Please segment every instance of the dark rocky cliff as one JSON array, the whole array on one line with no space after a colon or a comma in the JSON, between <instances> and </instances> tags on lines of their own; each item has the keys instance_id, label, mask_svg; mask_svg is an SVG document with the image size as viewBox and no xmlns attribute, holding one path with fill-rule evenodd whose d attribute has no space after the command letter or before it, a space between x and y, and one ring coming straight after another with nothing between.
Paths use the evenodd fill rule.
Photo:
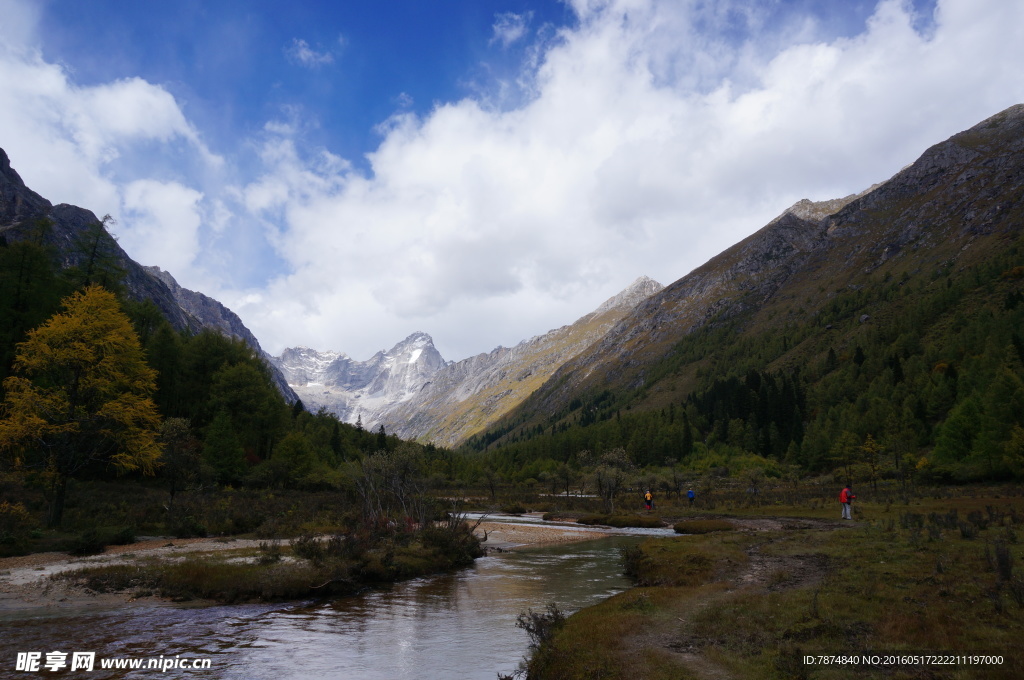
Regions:
<instances>
[{"instance_id":1,"label":"dark rocky cliff","mask_svg":"<svg viewBox=\"0 0 1024 680\"><path fill-rule=\"evenodd\" d=\"M130 258L111 235L103 229L90 231L102 223L92 211L66 204L54 205L26 186L22 179L12 167L4 150L0 148L0 237L9 242L41 237L44 244L52 247L62 267L82 266L86 255L78 245L88 232L98 236L97 249L125 274L122 282L129 298L138 301L151 300L175 330L196 332L204 328L211 328L227 336L243 340L261 356L266 357L257 340L234 313L212 298L180 287L169 274L156 267L144 267ZM297 397L277 370L271 366L277 384L285 398L293 403ZM41 231L37 226L43 221L49 226Z\"/></svg>"},{"instance_id":2,"label":"dark rocky cliff","mask_svg":"<svg viewBox=\"0 0 1024 680\"><path fill-rule=\"evenodd\" d=\"M76 206L65 204L54 205L27 187L12 166L6 153L0 148L0 237L12 242L32 237L36 232L36 226L42 219L49 223L49 228L41 232L45 244L53 247L64 267L81 265L86 255L75 245L87 231L102 222L92 212ZM103 230L99 235L99 248L105 256L126 273L123 282L130 298L139 301L152 300L175 329L196 331L202 325L178 305L169 289L126 254L113 237Z\"/></svg>"}]
</instances>

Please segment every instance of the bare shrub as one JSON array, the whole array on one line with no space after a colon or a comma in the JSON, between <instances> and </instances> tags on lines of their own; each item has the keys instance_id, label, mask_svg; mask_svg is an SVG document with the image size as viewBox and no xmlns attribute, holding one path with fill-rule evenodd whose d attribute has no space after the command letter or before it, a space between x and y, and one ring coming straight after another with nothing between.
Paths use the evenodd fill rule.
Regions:
<instances>
[{"instance_id":1,"label":"bare shrub","mask_svg":"<svg viewBox=\"0 0 1024 680\"><path fill-rule=\"evenodd\" d=\"M644 553L638 544L631 546L624 546L619 549L621 562L623 567L624 574L628 577L635 579L639 577L641 563L644 558Z\"/></svg>"},{"instance_id":2,"label":"bare shrub","mask_svg":"<svg viewBox=\"0 0 1024 680\"><path fill-rule=\"evenodd\" d=\"M983 530L988 527L989 521L980 511L973 511L968 514L967 520L976 526L978 530Z\"/></svg>"},{"instance_id":3,"label":"bare shrub","mask_svg":"<svg viewBox=\"0 0 1024 680\"><path fill-rule=\"evenodd\" d=\"M273 539L269 541L261 541L259 545L259 552L258 563L265 565L279 562L282 558L281 548L279 539Z\"/></svg>"},{"instance_id":4,"label":"bare shrub","mask_svg":"<svg viewBox=\"0 0 1024 680\"><path fill-rule=\"evenodd\" d=\"M900 525L902 529L924 528L924 517L922 514L914 513L901 513L900 518Z\"/></svg>"},{"instance_id":5,"label":"bare shrub","mask_svg":"<svg viewBox=\"0 0 1024 680\"><path fill-rule=\"evenodd\" d=\"M1001 581L1011 581L1013 576L1013 556L1007 543L1002 540L996 540L993 545L995 561L995 569Z\"/></svg>"},{"instance_id":6,"label":"bare shrub","mask_svg":"<svg viewBox=\"0 0 1024 680\"><path fill-rule=\"evenodd\" d=\"M564 623L566 617L554 602L548 604L545 611L537 612L530 609L526 612L521 612L517 617L516 627L525 631L531 639L530 648L535 650L551 640L556 632Z\"/></svg>"},{"instance_id":7,"label":"bare shrub","mask_svg":"<svg viewBox=\"0 0 1024 680\"><path fill-rule=\"evenodd\" d=\"M912 547L917 548L919 547L921 539L922 529L919 527L915 527L910 530L908 538L910 543Z\"/></svg>"},{"instance_id":8,"label":"bare shrub","mask_svg":"<svg viewBox=\"0 0 1024 680\"><path fill-rule=\"evenodd\" d=\"M995 612L1000 615L1005 612L1005 604L1003 600L1001 584L998 584L990 590L989 589L988 596L992 601Z\"/></svg>"},{"instance_id":9,"label":"bare shrub","mask_svg":"<svg viewBox=\"0 0 1024 680\"><path fill-rule=\"evenodd\" d=\"M1009 588L1011 595L1018 606L1019 607L1024 608L1024 580L1017 578L1009 582Z\"/></svg>"},{"instance_id":10,"label":"bare shrub","mask_svg":"<svg viewBox=\"0 0 1024 680\"><path fill-rule=\"evenodd\" d=\"M949 529L957 529L959 520L957 510L955 509L945 514L939 513L930 513L928 518L930 523L942 528Z\"/></svg>"}]
</instances>

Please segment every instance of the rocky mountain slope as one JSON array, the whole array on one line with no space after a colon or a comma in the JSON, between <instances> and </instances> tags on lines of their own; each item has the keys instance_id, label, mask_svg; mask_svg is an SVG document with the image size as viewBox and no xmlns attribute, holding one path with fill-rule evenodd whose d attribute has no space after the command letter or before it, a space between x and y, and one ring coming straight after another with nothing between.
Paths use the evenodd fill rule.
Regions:
<instances>
[{"instance_id":1,"label":"rocky mountain slope","mask_svg":"<svg viewBox=\"0 0 1024 680\"><path fill-rule=\"evenodd\" d=\"M950 267L962 270L1000 250L1021 232L1024 221L1024 105L1017 105L935 146L889 180L860 195L829 204L799 203L768 225L636 306L592 347L561 366L503 425L523 427L568 416L570 403L582 396L611 388L623 401L658 406L658 390L691 390L700 370L728 371L728 367L704 366L699 358L676 358L674 352L681 341L697 331L729 326L739 336L818 324L819 315L840 299L849 307L854 331L857 323L869 323L873 314L894 314L883 302L864 307L845 300L858 291L876 289L884 282L918 280ZM809 337L808 348L789 347L773 365L778 368L798 366L823 345Z\"/></svg>"},{"instance_id":2,"label":"rocky mountain slope","mask_svg":"<svg viewBox=\"0 0 1024 680\"><path fill-rule=\"evenodd\" d=\"M102 229L94 232L98 237L94 253L82 248L82 242L101 221L90 211L73 205L61 204L55 206L25 185L22 179L12 167L6 153L0 148L0 236L9 243L27 239L39 239L43 244L53 248L64 267L82 266L90 256L99 255L124 272L123 284L129 297L135 300L152 300L175 329L197 331L202 324L180 307L167 287L128 256L111 236ZM48 228L40 229L39 225L44 222L48 224Z\"/></svg>"},{"instance_id":3,"label":"rocky mountain slope","mask_svg":"<svg viewBox=\"0 0 1024 680\"><path fill-rule=\"evenodd\" d=\"M121 281L129 298L138 301L151 300L175 330L195 332L208 327L227 336L243 340L261 356L266 356L253 335L233 312L208 296L180 287L170 274L157 267L145 267L131 259L112 236L100 227L101 222L92 211L68 204L54 205L27 187L12 166L6 153L0 148L0 237L9 243L35 238L53 249L63 267L83 267L90 258L100 258L123 273ZM297 398L281 375L276 375L275 381L287 400L293 401Z\"/></svg>"},{"instance_id":4,"label":"rocky mountain slope","mask_svg":"<svg viewBox=\"0 0 1024 680\"><path fill-rule=\"evenodd\" d=\"M284 375L274 365L269 354L262 349L258 340L235 313L218 301L202 293L181 287L171 274L155 266L147 266L142 268L154 278L164 283L170 291L175 301L182 310L199 323L200 327L215 330L227 337L242 341L264 359L270 368L275 385L289 403L293 403L299 398L288 384Z\"/></svg>"},{"instance_id":5,"label":"rocky mountain slope","mask_svg":"<svg viewBox=\"0 0 1024 680\"><path fill-rule=\"evenodd\" d=\"M566 361L585 350L642 300L661 289L660 284L642 276L626 289L574 323L522 342L512 348L501 348L454 363L446 362L435 348L429 334L415 333L388 351L378 353L367 362L358 362L339 352L320 352L307 348L290 348L273 360L308 409L326 408L352 424L359 418L367 429L383 424L388 432L407 438L421 439L450 447L495 421L520 403Z\"/></svg>"}]
</instances>

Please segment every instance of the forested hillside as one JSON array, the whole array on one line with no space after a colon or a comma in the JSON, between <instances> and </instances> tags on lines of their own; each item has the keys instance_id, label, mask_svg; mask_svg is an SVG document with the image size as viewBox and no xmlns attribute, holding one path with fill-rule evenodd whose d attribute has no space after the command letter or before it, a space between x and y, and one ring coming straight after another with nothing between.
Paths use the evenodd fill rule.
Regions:
<instances>
[{"instance_id":1,"label":"forested hillside","mask_svg":"<svg viewBox=\"0 0 1024 680\"><path fill-rule=\"evenodd\" d=\"M636 466L677 464L703 471L753 469L772 475L841 471L862 478L925 476L937 480L1020 479L1024 474L1024 210L1024 107L1018 105L931 149L891 180L821 220L789 213L648 300L595 347L564 367L510 418L467 444L467 450L491 452L498 466L532 476L622 446Z\"/></svg>"},{"instance_id":2,"label":"forested hillside","mask_svg":"<svg viewBox=\"0 0 1024 680\"><path fill-rule=\"evenodd\" d=\"M345 467L370 453L401 450L425 466L438 453L435 448L402 442L381 429L373 433L340 422L334 414L307 412L300 401L289 406L282 396L264 359L246 343L211 330L175 329L153 301L130 299L121 263L97 246L113 242L99 221L77 234L65 254L48 238L53 226L44 218L30 226L36 236L11 242L0 237L0 458L0 480L9 498L25 498L42 513L38 492L46 499L48 525L60 526L68 481L141 480L147 476L169 492L172 506L177 492L245 486L250 488L320 490L351 486L357 471ZM4 523L19 505L7 506L0 514Z\"/></svg>"}]
</instances>

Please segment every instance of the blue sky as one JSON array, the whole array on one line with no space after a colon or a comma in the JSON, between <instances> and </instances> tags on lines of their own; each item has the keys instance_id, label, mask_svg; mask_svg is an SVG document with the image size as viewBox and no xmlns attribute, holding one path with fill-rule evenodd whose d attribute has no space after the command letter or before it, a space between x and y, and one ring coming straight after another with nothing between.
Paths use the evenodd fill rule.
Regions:
<instances>
[{"instance_id":1,"label":"blue sky","mask_svg":"<svg viewBox=\"0 0 1024 680\"><path fill-rule=\"evenodd\" d=\"M183 285L216 297L235 309L271 353L296 344L340 351L362 360L416 331L429 332L446 359L460 359L570 323L644 274L669 284L802 199L822 200L857 192L892 175L931 145L1024 98L1024 3L999 0L835 1L647 0L396 0L392 2L162 2L0 0L0 144L29 185L55 202L70 202L116 218L120 243L138 261L168 269Z\"/></svg>"},{"instance_id":2,"label":"blue sky","mask_svg":"<svg viewBox=\"0 0 1024 680\"><path fill-rule=\"evenodd\" d=\"M561 2L470 0L400 0L396 2L310 2L248 1L129 3L117 0L54 0L44 3L39 27L48 57L68 65L79 84L88 85L137 76L162 85L178 99L184 111L210 139L229 148L243 141L285 110L295 109L308 118L307 144L320 145L357 162L380 142L372 129L398 109L427 113L437 101L460 100L494 77L514 73L522 56L522 41L510 49L495 39L494 26L501 15L529 16L530 31L572 25L575 15Z\"/></svg>"},{"instance_id":3,"label":"blue sky","mask_svg":"<svg viewBox=\"0 0 1024 680\"><path fill-rule=\"evenodd\" d=\"M121 0L52 0L41 3L40 26L47 57L67 65L81 86L136 76L161 85L176 97L185 113L216 144L236 148L271 119L291 109L307 117L307 144L324 146L368 170L362 157L381 141L373 129L399 109L426 115L437 102L455 101L487 91L497 79L515 78L527 48L535 39L578 24L575 13L561 0L398 0L394 2L284 2L265 0L241 0L126 3ZM819 2L801 0L785 3L771 2L749 3L766 9L764 30L775 29L802 12L819 18L821 34L831 37L857 35L874 9L873 2ZM722 36L736 45L749 38L750 29L738 11L722 29ZM515 26L521 19L524 36L508 44L496 36L496 25ZM929 23L935 0L919 0L913 4L919 23Z\"/></svg>"}]
</instances>

